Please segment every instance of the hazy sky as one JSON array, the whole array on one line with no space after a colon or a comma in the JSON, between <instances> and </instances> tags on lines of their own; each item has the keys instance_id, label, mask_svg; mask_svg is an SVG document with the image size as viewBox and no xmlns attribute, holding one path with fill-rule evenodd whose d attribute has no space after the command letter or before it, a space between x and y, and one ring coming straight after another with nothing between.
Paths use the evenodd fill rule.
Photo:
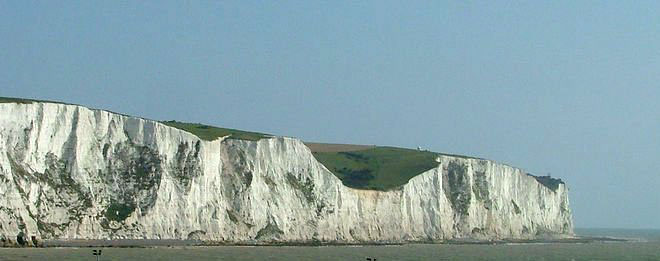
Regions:
<instances>
[{"instance_id":1,"label":"hazy sky","mask_svg":"<svg viewBox=\"0 0 660 261\"><path fill-rule=\"evenodd\" d=\"M524 168L531 173L559 177L568 183L576 227L660 228L660 19L658 2L649 3L621 1L608 3L585 1L512 3L491 1L419 2L326 3L258 1L237 1L233 3L140 1L81 1L0 1L0 95L66 101L159 120L174 119L290 136L313 141L424 147L434 151L478 156Z\"/></svg>"}]
</instances>

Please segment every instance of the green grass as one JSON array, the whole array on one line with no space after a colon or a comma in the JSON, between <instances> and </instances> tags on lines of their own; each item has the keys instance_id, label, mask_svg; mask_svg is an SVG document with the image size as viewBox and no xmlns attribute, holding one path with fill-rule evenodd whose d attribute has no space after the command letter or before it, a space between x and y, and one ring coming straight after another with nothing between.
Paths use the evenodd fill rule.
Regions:
<instances>
[{"instance_id":1,"label":"green grass","mask_svg":"<svg viewBox=\"0 0 660 261\"><path fill-rule=\"evenodd\" d=\"M320 162L341 180L345 186L360 189L383 190L389 190L397 188L405 184L415 176L438 166L438 163L435 161L439 154L433 152L391 147L375 147L370 149L346 152L312 152L316 159Z\"/></svg>"},{"instance_id":2,"label":"green grass","mask_svg":"<svg viewBox=\"0 0 660 261\"><path fill-rule=\"evenodd\" d=\"M229 136L228 139L233 139L255 141L265 138L271 137L271 135L253 132L250 132L232 129L216 127L197 123L187 123L175 121L163 121L162 123L169 126L189 132L197 136L201 139L211 141L216 139L220 137Z\"/></svg>"},{"instance_id":3,"label":"green grass","mask_svg":"<svg viewBox=\"0 0 660 261\"><path fill-rule=\"evenodd\" d=\"M12 103L25 104L29 104L35 101L32 100L24 99L5 97L0 97L0 103Z\"/></svg>"},{"instance_id":4,"label":"green grass","mask_svg":"<svg viewBox=\"0 0 660 261\"><path fill-rule=\"evenodd\" d=\"M105 216L107 219L121 222L130 216L130 214L134 212L136 207L134 204L113 203L108 206L108 207L105 212Z\"/></svg>"},{"instance_id":5,"label":"green grass","mask_svg":"<svg viewBox=\"0 0 660 261\"><path fill-rule=\"evenodd\" d=\"M557 178L553 178L550 176L535 176L531 174L528 173L527 175L534 177L537 181L546 187L556 192L557 189L559 188L560 184L565 184L561 179Z\"/></svg>"},{"instance_id":6,"label":"green grass","mask_svg":"<svg viewBox=\"0 0 660 261\"><path fill-rule=\"evenodd\" d=\"M36 102L52 103L63 104L67 104L69 103L65 103L56 101L43 100L29 99L18 98L6 97L0 97L0 103L9 103L26 104L30 104ZM71 105L73 104L68 104Z\"/></svg>"}]
</instances>

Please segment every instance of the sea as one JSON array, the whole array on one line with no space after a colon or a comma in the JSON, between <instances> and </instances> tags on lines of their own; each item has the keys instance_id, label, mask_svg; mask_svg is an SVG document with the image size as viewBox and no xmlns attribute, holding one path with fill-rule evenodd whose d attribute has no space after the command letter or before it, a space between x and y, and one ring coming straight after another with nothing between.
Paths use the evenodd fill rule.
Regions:
<instances>
[{"instance_id":1,"label":"sea","mask_svg":"<svg viewBox=\"0 0 660 261\"><path fill-rule=\"evenodd\" d=\"M575 229L576 235L591 237L604 237L628 239L624 242L614 241L600 241L584 243L512 243L490 244L417 244L378 246L222 246L205 247L195 246L128 248L53 247L45 248L0 248L0 260L98 260L132 260L364 260L376 260L380 261L391 260L660 260L660 230L604 229ZM93 250L101 250L101 256L93 256Z\"/></svg>"}]
</instances>

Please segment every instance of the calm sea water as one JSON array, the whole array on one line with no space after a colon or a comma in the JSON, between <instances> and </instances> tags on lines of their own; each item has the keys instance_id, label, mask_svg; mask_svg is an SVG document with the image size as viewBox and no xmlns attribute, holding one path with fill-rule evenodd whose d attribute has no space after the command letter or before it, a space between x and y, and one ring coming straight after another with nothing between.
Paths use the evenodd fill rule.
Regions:
<instances>
[{"instance_id":1,"label":"calm sea water","mask_svg":"<svg viewBox=\"0 0 660 261\"><path fill-rule=\"evenodd\" d=\"M605 236L635 239L635 242L583 243L520 244L478 245L444 245L418 244L398 246L336 246L314 247L186 247L168 248L164 247L154 248L105 248L100 260L365 260L369 257L380 261L387 260L660 260L660 230L585 229L577 229L576 234L588 236ZM0 249L0 260L96 260L91 254L91 248L46 248L24 249Z\"/></svg>"}]
</instances>

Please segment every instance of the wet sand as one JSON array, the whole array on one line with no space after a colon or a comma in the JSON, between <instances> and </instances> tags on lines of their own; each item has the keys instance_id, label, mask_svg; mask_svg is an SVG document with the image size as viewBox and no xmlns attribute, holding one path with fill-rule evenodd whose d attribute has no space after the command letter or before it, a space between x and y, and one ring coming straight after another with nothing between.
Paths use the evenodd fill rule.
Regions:
<instances>
[{"instance_id":1,"label":"wet sand","mask_svg":"<svg viewBox=\"0 0 660 261\"><path fill-rule=\"evenodd\" d=\"M493 245L479 244L421 244L374 246L332 246L312 247L284 246L280 247L266 246L217 246L213 247L193 246L132 248L102 248L103 252L100 260L366 260L366 258L375 258L380 261L391 260L660 260L660 242L594 242L592 243L559 243L497 244ZM91 251L100 248L52 247L48 248L0 248L0 260L96 260Z\"/></svg>"},{"instance_id":2,"label":"wet sand","mask_svg":"<svg viewBox=\"0 0 660 261\"><path fill-rule=\"evenodd\" d=\"M268 246L272 247L283 246L390 246L420 244L457 245L489 245L512 244L551 244L574 243L613 242L618 242L635 241L629 239L606 237L576 237L574 238L550 239L522 240L504 240L484 241L468 239L457 239L438 242L419 242L397 243L368 242L360 243L316 242L275 242L271 243L253 242L232 243L224 242L208 242L196 240L168 240L129 239L109 240L46 240L42 242L42 247L109 247L132 248L167 247L222 246Z\"/></svg>"}]
</instances>

